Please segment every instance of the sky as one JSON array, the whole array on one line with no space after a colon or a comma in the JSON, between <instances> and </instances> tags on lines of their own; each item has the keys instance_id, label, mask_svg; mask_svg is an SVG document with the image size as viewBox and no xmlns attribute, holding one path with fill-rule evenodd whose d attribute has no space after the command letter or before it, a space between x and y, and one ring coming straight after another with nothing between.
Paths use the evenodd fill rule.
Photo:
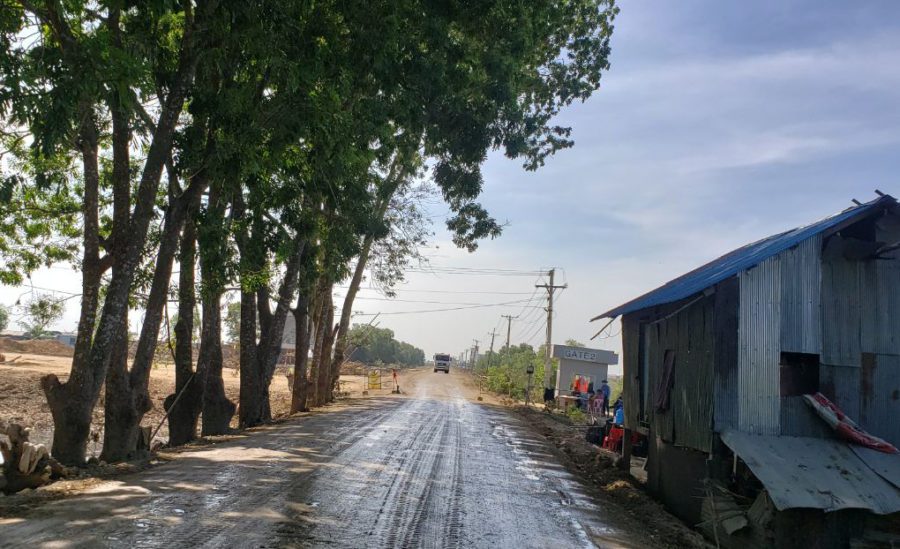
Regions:
<instances>
[{"instance_id":1,"label":"sky","mask_svg":"<svg viewBox=\"0 0 900 549\"><path fill-rule=\"evenodd\" d=\"M546 290L534 288L548 279L536 273L556 267L556 283L569 286L556 292L553 343L573 339L621 353L618 321L593 341L588 341L603 325L589 319L743 244L821 218L875 196L874 189L900 196L900 3L891 0L858 2L770 0L755 2L621 0L612 41L611 67L592 99L566 109L557 122L572 127L575 147L558 153L538 172L525 172L520 163L493 152L484 166L485 185L482 202L496 218L507 223L501 238L482 242L475 254L454 248L443 225L447 207L431 204L435 235L424 271L409 273L393 302L366 288L354 306L354 322L368 322L380 312L376 322L427 353L460 354L478 339L482 352L489 348L492 330L496 330L495 349L505 344L506 322L500 315L512 315L512 343L540 344L544 339ZM32 285L77 293L79 278L69 267L60 266L34 274ZM9 305L30 289L0 287L0 302ZM77 297L56 329L73 330L77 319ZM485 274L485 270L504 270L503 275ZM463 307L455 311L417 312Z\"/></svg>"}]
</instances>

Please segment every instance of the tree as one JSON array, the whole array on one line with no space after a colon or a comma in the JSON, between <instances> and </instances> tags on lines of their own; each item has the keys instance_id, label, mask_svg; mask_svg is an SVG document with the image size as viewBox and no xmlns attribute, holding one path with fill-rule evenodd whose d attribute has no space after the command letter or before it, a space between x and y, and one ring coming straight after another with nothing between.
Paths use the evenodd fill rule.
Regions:
<instances>
[{"instance_id":1,"label":"tree","mask_svg":"<svg viewBox=\"0 0 900 549\"><path fill-rule=\"evenodd\" d=\"M396 340L393 330L366 325L354 324L349 333L348 339L351 351L349 356L350 360L371 364L379 363L388 364L397 364L407 366L419 366L424 364L425 360L424 351L408 343Z\"/></svg>"},{"instance_id":2,"label":"tree","mask_svg":"<svg viewBox=\"0 0 900 549\"><path fill-rule=\"evenodd\" d=\"M4 331L8 327L9 317L9 310L6 306L0 305L0 332Z\"/></svg>"},{"instance_id":3,"label":"tree","mask_svg":"<svg viewBox=\"0 0 900 549\"><path fill-rule=\"evenodd\" d=\"M241 318L240 319L241 309L240 302L231 302L226 307L226 312L223 321L226 328L226 337L229 342L237 342L240 336Z\"/></svg>"},{"instance_id":4,"label":"tree","mask_svg":"<svg viewBox=\"0 0 900 549\"><path fill-rule=\"evenodd\" d=\"M240 425L253 425L270 419L268 394L286 318L295 299L313 359L307 370L310 403L328 403L342 362L354 296L374 253L370 273L388 292L426 236L405 202L426 170L452 213L447 223L457 245L474 251L480 239L499 236L501 226L477 201L483 185L481 163L494 148L536 170L552 152L572 145L568 130L551 122L562 108L593 93L607 67L615 5L607 0L496 1L466 4L412 0L374 3L361 0L308 5L288 0L205 0L128 4L76 1L36 3L14 0L0 15L0 120L4 153L11 152L16 170L0 175L0 281L16 281L42 265L64 260L80 265L82 280L81 308L71 374L64 383L51 374L41 380L54 420L53 454L65 464L83 464L93 409L105 382L104 459L112 462L140 454L140 422L150 407L149 376L177 255L199 266L199 285L184 271L179 276L179 391L189 386L179 437L194 436L198 399L202 401L203 433L226 430L235 406L226 399L221 378L222 298L228 288L238 287L241 390ZM136 303L145 311L133 361L127 361L127 312ZM195 366L186 344L195 324L192 302L199 299L202 313L200 347ZM391 338L378 353L390 360L418 360L418 355ZM337 320L332 295L333 285L349 278L352 286Z\"/></svg>"},{"instance_id":5,"label":"tree","mask_svg":"<svg viewBox=\"0 0 900 549\"><path fill-rule=\"evenodd\" d=\"M57 188L67 189L79 207L66 213L78 213L81 245L82 298L78 332L70 375L66 383L49 374L41 380L54 420L53 454L64 464L83 464L92 413L104 382L107 386L104 458L115 461L135 454L139 436L136 424L150 406L147 385L178 236L192 200L205 189L207 179L194 176L182 183L169 176L167 193L159 193L164 169L172 167L176 128L191 90L201 51L210 63L224 41L243 36L229 25L249 6L211 0L194 2L146 3L124 9L118 4L13 2L0 19L0 65L8 76L0 93L0 112L12 126L25 128L32 140L24 159L33 175L32 181L17 180L10 194L40 194L40 205L51 204ZM154 245L155 264L136 354L129 370L126 358L127 315L137 274L148 244ZM151 222L161 216L165 218L158 241L149 240ZM23 41L20 37L36 31L39 39ZM133 146L141 136L147 148Z\"/></svg>"},{"instance_id":6,"label":"tree","mask_svg":"<svg viewBox=\"0 0 900 549\"><path fill-rule=\"evenodd\" d=\"M65 311L65 302L55 299L50 294L43 294L34 297L24 306L24 318L20 323L31 338L38 339L44 336L48 326L62 318Z\"/></svg>"}]
</instances>

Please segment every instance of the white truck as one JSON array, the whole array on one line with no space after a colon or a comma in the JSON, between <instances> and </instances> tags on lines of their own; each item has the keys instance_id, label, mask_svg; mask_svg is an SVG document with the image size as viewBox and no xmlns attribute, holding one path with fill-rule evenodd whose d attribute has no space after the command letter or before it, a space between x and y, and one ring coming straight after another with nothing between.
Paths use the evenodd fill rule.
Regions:
<instances>
[{"instance_id":1,"label":"white truck","mask_svg":"<svg viewBox=\"0 0 900 549\"><path fill-rule=\"evenodd\" d=\"M434 355L434 373L441 371L445 373L449 374L451 359L450 355L446 354L441 354L439 353Z\"/></svg>"}]
</instances>

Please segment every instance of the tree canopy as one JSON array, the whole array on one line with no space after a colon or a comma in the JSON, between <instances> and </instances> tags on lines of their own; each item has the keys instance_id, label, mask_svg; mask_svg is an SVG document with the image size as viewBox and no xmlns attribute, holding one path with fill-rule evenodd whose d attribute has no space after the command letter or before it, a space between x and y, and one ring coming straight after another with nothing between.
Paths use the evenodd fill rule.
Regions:
<instances>
[{"instance_id":1,"label":"tree canopy","mask_svg":"<svg viewBox=\"0 0 900 549\"><path fill-rule=\"evenodd\" d=\"M349 359L371 365L379 363L387 365L396 364L407 366L422 366L425 362L425 355L424 351L408 343L396 340L393 330L366 325L356 324L350 330L348 336L350 348Z\"/></svg>"},{"instance_id":2,"label":"tree canopy","mask_svg":"<svg viewBox=\"0 0 900 549\"><path fill-rule=\"evenodd\" d=\"M485 183L480 167L492 149L535 170L554 152L573 145L570 129L554 122L562 108L591 96L608 66L609 42L617 9L612 0L481 1L429 0L299 2L291 0L179 0L145 3L75 0L56 2L6 0L0 22L0 282L19 283L38 268L62 261L77 265L82 277L81 307L71 374L65 382L50 374L41 380L55 423L53 454L64 463L83 463L94 407L106 385L103 457L112 462L142 453L140 423L150 407L149 374L170 297L178 296L177 340L186 345L199 322L200 346L196 360L189 345L176 351L176 390L186 394L169 416L171 432L192 438L202 411L204 434L225 431L237 406L226 398L222 381L222 304L231 292L240 297L227 319L240 348L240 425L249 426L269 420L268 388L277 362L287 314L297 318L296 409L329 401L348 347L353 301L366 273L388 294L431 233L419 207L425 190L439 195L449 208L446 227L457 246L474 251L481 239L499 237L502 227L478 201ZM383 361L421 362L420 351L398 342L378 352ZM129 361L128 314L138 307L144 319ZM334 286L344 280L350 283L342 303L334 303Z\"/></svg>"}]
</instances>

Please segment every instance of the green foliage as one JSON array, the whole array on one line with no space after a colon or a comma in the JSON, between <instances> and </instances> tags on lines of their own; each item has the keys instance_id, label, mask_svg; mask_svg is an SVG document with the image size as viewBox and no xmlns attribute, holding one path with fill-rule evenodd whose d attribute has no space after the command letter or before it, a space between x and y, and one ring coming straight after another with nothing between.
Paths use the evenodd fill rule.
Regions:
<instances>
[{"instance_id":1,"label":"green foliage","mask_svg":"<svg viewBox=\"0 0 900 549\"><path fill-rule=\"evenodd\" d=\"M566 414L569 419L575 424L585 424L587 420L586 414L580 409L573 406L567 410Z\"/></svg>"},{"instance_id":2,"label":"green foliage","mask_svg":"<svg viewBox=\"0 0 900 549\"><path fill-rule=\"evenodd\" d=\"M477 368L485 368L484 373L487 377L487 388L492 392L518 399L524 399L528 377L527 370L529 365L533 368L531 400L538 401L542 398L543 390L544 361L545 354L543 345L536 351L532 346L524 343L517 346L505 347L480 363ZM553 370L550 374L555 375L557 361L554 359L552 365Z\"/></svg>"},{"instance_id":3,"label":"green foliage","mask_svg":"<svg viewBox=\"0 0 900 549\"><path fill-rule=\"evenodd\" d=\"M621 376L608 376L608 384L610 387L610 394L611 402L615 402L618 397L622 395L624 387L624 378Z\"/></svg>"},{"instance_id":4,"label":"green foliage","mask_svg":"<svg viewBox=\"0 0 900 549\"><path fill-rule=\"evenodd\" d=\"M9 323L9 310L6 306L0 305L0 333L7 328Z\"/></svg>"},{"instance_id":5,"label":"green foliage","mask_svg":"<svg viewBox=\"0 0 900 549\"><path fill-rule=\"evenodd\" d=\"M425 356L424 351L408 343L396 340L392 330L365 325L354 324L348 334L350 352L348 356L350 360L370 364L382 363L387 364L398 364L406 366L419 366L425 364Z\"/></svg>"},{"instance_id":6,"label":"green foliage","mask_svg":"<svg viewBox=\"0 0 900 549\"><path fill-rule=\"evenodd\" d=\"M241 306L240 302L231 302L226 305L224 314L222 320L225 330L225 334L227 341L234 343L238 342L240 337L241 317ZM257 332L259 331L257 323Z\"/></svg>"},{"instance_id":7,"label":"green foliage","mask_svg":"<svg viewBox=\"0 0 900 549\"><path fill-rule=\"evenodd\" d=\"M51 324L61 318L65 311L65 306L64 302L56 299L49 295L37 295L28 302L25 306L25 317L20 323L25 330L31 337L35 339L43 337L46 333L46 328Z\"/></svg>"}]
</instances>

